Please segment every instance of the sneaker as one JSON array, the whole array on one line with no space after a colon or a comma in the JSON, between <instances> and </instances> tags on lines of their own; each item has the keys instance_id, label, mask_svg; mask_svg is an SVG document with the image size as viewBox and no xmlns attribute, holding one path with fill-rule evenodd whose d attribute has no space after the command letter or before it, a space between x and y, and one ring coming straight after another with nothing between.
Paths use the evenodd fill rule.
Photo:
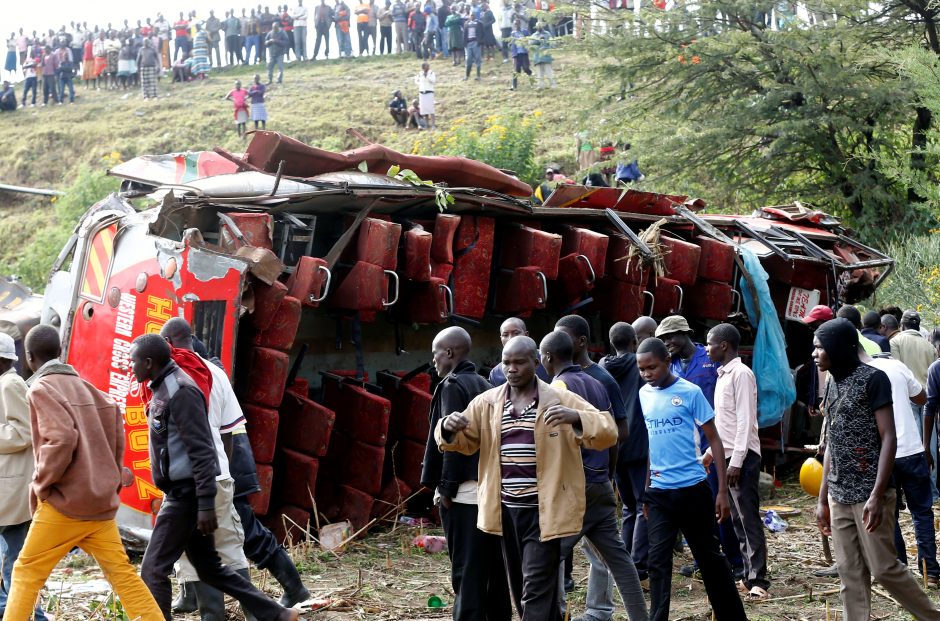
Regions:
<instances>
[{"instance_id":1,"label":"sneaker","mask_svg":"<svg viewBox=\"0 0 940 621\"><path fill-rule=\"evenodd\" d=\"M928 575L926 580L927 588L940 588L940 577L936 576L932 576Z\"/></svg>"}]
</instances>

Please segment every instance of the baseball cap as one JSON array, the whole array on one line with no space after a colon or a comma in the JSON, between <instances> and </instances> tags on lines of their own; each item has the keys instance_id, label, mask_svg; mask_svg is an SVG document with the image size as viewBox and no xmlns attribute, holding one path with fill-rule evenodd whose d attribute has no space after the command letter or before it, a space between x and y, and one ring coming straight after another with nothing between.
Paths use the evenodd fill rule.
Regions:
<instances>
[{"instance_id":1,"label":"baseball cap","mask_svg":"<svg viewBox=\"0 0 940 621\"><path fill-rule=\"evenodd\" d=\"M684 317L678 315L675 315L664 318L655 331L656 338L669 334L680 332L692 332L692 331L687 321Z\"/></svg>"},{"instance_id":2,"label":"baseball cap","mask_svg":"<svg viewBox=\"0 0 940 621\"><path fill-rule=\"evenodd\" d=\"M16 353L15 343L12 337L4 333L0 333L0 358L11 360L15 362L19 359Z\"/></svg>"},{"instance_id":3,"label":"baseball cap","mask_svg":"<svg viewBox=\"0 0 940 621\"><path fill-rule=\"evenodd\" d=\"M804 323L809 324L818 321L828 321L833 319L834 315L832 309L824 305L818 305L813 307L810 311L802 320Z\"/></svg>"}]
</instances>

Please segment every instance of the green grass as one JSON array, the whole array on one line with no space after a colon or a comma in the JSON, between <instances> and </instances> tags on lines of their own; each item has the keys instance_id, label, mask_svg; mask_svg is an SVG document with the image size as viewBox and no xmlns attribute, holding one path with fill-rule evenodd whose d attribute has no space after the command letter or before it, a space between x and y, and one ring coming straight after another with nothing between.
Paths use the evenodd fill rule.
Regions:
<instances>
[{"instance_id":1,"label":"green grass","mask_svg":"<svg viewBox=\"0 0 940 621\"><path fill-rule=\"evenodd\" d=\"M124 160L141 154L210 149L218 145L239 152L246 143L235 135L231 103L221 100L237 79L248 85L260 65L213 72L208 81L174 85L165 77L160 84L160 99L144 102L136 88L125 91L93 91L78 85L76 104L22 109L0 115L4 147L0 152L0 183L59 189L66 189L73 183L82 164L103 169L112 153ZM268 128L323 148L336 149L359 147L359 141L345 133L346 128L357 128L370 139L404 151L412 150L418 132L395 129L385 107L393 91L400 88L407 98L418 96L412 79L421 67L413 55L288 64L283 85L270 88ZM431 62L437 75L438 127L443 130L459 117L482 126L485 118L493 113L543 112L536 153L536 163L559 162L571 173L575 163L574 133L581 129L595 129L601 121L606 95L615 93L616 87L597 84L586 58L562 50L557 53L554 65L560 87L538 92L523 80L519 91L510 92L511 66L499 60L484 62L482 82L463 81L463 67L453 67L449 58ZM0 209L0 235L6 242L0 249L0 265L10 265L44 228L57 226L49 199L2 194Z\"/></svg>"}]
</instances>

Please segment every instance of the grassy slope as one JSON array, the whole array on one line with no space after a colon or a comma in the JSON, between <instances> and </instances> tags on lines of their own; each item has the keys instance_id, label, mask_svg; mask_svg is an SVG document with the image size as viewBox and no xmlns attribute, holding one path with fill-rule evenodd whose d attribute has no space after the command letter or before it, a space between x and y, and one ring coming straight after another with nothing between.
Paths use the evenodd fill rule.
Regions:
<instances>
[{"instance_id":1,"label":"grassy slope","mask_svg":"<svg viewBox=\"0 0 940 621\"><path fill-rule=\"evenodd\" d=\"M208 149L219 145L239 152L244 143L234 135L230 102L219 101L239 78L247 85L258 66L216 71L207 82L171 85L168 79L161 80L159 101L142 101L137 90L123 92L86 90L80 86L76 105L28 108L0 116L0 131L4 137L0 158L0 182L39 187L64 188L70 184L80 163L104 168L103 157L117 151L124 160L139 154ZM408 98L417 96L412 79L421 66L412 55L288 65L283 86L273 88L269 100L269 128L318 146L334 150L359 146L358 142L344 133L346 128L355 127L374 140L405 151L412 149L416 133L395 129L384 107L395 89L401 88ZM512 66L498 60L485 63L482 82L463 82L463 69L454 67L447 58L432 63L438 77L438 127L446 127L457 117L482 120L491 113L543 110L544 127L539 139L537 159L541 162L558 161L570 170L574 163L574 131L595 128L606 89L595 84L586 59L561 51L554 64L560 88L538 92L526 84L516 93L508 90ZM55 225L48 200L0 194L0 236L5 242L0 248L0 264L9 264L43 227Z\"/></svg>"}]
</instances>

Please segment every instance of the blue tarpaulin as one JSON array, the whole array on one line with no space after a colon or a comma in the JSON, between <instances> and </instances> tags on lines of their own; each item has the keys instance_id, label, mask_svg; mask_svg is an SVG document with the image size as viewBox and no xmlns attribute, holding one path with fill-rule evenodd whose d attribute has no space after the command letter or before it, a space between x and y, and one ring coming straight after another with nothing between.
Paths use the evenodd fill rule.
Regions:
<instances>
[{"instance_id":1,"label":"blue tarpaulin","mask_svg":"<svg viewBox=\"0 0 940 621\"><path fill-rule=\"evenodd\" d=\"M756 297L752 294L750 286L745 278L741 277L740 284L747 313L751 323L757 329L753 352L752 369L756 377L758 392L758 426L762 428L777 424L796 398L795 383L788 364L785 339L767 282L769 277L755 254L745 247L740 247L741 258L756 290ZM754 304L755 297L759 306L759 319Z\"/></svg>"}]
</instances>

